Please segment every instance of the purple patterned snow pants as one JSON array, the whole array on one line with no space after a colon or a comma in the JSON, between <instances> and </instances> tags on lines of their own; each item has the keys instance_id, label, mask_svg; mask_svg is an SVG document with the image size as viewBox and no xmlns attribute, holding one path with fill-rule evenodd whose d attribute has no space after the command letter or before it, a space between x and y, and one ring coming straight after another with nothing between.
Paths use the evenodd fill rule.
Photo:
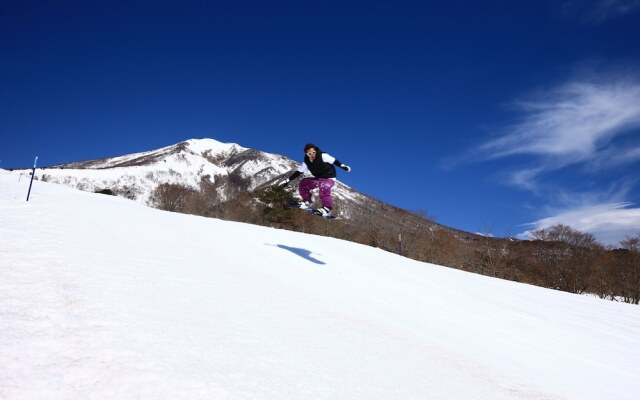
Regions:
<instances>
[{"instance_id":1,"label":"purple patterned snow pants","mask_svg":"<svg viewBox=\"0 0 640 400\"><path fill-rule=\"evenodd\" d=\"M333 207L333 203L331 195L331 190L335 182L333 179L317 178L305 178L300 181L298 190L301 197L304 201L312 202L312 196L311 191L317 188L319 191L319 196L322 206L332 209Z\"/></svg>"}]
</instances>

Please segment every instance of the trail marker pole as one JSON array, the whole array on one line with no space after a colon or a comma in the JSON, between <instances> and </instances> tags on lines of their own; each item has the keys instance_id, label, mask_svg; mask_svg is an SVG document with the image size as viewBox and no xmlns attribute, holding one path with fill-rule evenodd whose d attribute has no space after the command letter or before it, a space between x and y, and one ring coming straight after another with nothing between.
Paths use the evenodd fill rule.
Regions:
<instances>
[{"instance_id":1,"label":"trail marker pole","mask_svg":"<svg viewBox=\"0 0 640 400\"><path fill-rule=\"evenodd\" d=\"M28 193L26 201L29 201L30 194L34 177L35 176L35 172L38 156L36 156L34 162L34 164L31 177Z\"/></svg>"}]
</instances>

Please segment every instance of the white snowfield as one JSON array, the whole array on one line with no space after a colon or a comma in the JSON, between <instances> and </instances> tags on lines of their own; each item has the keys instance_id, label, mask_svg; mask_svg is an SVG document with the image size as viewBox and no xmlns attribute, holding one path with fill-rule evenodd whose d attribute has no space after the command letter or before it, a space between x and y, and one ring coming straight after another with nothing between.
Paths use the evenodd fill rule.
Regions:
<instances>
[{"instance_id":1,"label":"white snowfield","mask_svg":"<svg viewBox=\"0 0 640 400\"><path fill-rule=\"evenodd\" d=\"M339 240L250 225L159 211L125 199L74 190L60 185L35 181L29 203L25 201L29 182L0 169L0 398L5 399L508 399L638 399L640 395L640 308L481 276L406 259L384 251Z\"/></svg>"}]
</instances>

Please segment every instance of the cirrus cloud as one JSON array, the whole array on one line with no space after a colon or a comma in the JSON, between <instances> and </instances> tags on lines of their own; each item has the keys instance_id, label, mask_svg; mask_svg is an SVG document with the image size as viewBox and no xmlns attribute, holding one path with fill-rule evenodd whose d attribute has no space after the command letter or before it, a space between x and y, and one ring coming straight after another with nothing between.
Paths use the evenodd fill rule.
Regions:
<instances>
[{"instance_id":1,"label":"cirrus cloud","mask_svg":"<svg viewBox=\"0 0 640 400\"><path fill-rule=\"evenodd\" d=\"M623 16L634 12L640 8L640 0L570 0L561 5L563 15L570 17L574 17L587 24L594 25L599 25L609 21L615 18Z\"/></svg>"},{"instance_id":2,"label":"cirrus cloud","mask_svg":"<svg viewBox=\"0 0 640 400\"><path fill-rule=\"evenodd\" d=\"M618 244L628 236L632 236L640 234L640 208L633 208L631 203L611 203L607 204L592 205L568 210L560 212L553 216L544 218L529 224L532 228L518 235L518 238L525 239L529 239L532 237L531 232L538 229L547 228L558 224L562 224L570 226L578 231L591 233L601 243L614 246Z\"/></svg>"},{"instance_id":3,"label":"cirrus cloud","mask_svg":"<svg viewBox=\"0 0 640 400\"><path fill-rule=\"evenodd\" d=\"M591 233L602 243L615 245L626 236L640 233L640 208L634 208L629 196L634 195L631 182L637 181L639 174L629 167L640 160L640 80L628 76L624 78L610 76L596 80L574 80L514 103L522 114L519 120L503 129L501 134L487 140L462 159L468 162L475 162L517 158L517 162L498 173L507 184L531 192L548 204L556 203L551 209L547 204L539 208L548 216L529 224L534 228L519 235L526 239L531 231L562 223L578 230ZM607 186L624 189L602 195L601 190ZM571 190L573 186L582 190Z\"/></svg>"},{"instance_id":4,"label":"cirrus cloud","mask_svg":"<svg viewBox=\"0 0 640 400\"><path fill-rule=\"evenodd\" d=\"M565 165L582 162L595 156L606 149L612 138L627 133L640 126L640 82L628 81L606 83L572 82L539 95L534 98L517 102L516 106L526 114L522 120L507 129L507 133L478 146L477 153L481 158L494 159L513 155L524 154L545 157L546 169L555 169Z\"/></svg>"}]
</instances>

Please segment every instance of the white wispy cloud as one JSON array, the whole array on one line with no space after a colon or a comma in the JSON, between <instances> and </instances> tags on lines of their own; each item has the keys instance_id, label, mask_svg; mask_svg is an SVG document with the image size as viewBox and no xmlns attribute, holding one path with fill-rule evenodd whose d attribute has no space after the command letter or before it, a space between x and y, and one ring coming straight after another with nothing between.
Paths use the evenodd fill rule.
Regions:
<instances>
[{"instance_id":1,"label":"white wispy cloud","mask_svg":"<svg viewBox=\"0 0 640 400\"><path fill-rule=\"evenodd\" d=\"M640 161L640 148L638 137L640 130L640 79L618 77L605 80L574 80L515 103L522 116L518 121L504 129L502 134L487 140L466 156L465 161L484 161L518 157L518 164L500 171L501 181L536 194L547 204L555 204L554 208L544 206L540 213L547 216L530 224L531 228L519 236L526 239L532 230L549 227L561 223L583 232L591 233L602 243L615 245L627 235L640 234L640 209L628 201L639 175L629 166ZM585 192L577 193L568 189L566 182L580 182ZM612 172L616 167L615 182L603 180L606 172ZM602 191L603 182L608 182L609 190Z\"/></svg>"},{"instance_id":2,"label":"white wispy cloud","mask_svg":"<svg viewBox=\"0 0 640 400\"><path fill-rule=\"evenodd\" d=\"M503 133L486 141L452 163L494 160L519 155L529 156L531 160L528 164L506 172L505 183L536 192L538 175L574 165L581 165L593 172L632 163L640 160L640 150L636 147L617 147L612 143L615 139L637 131L640 126L640 80L625 78L598 82L582 80L569 82L513 103L522 114L520 120L503 129Z\"/></svg>"},{"instance_id":3,"label":"white wispy cloud","mask_svg":"<svg viewBox=\"0 0 640 400\"><path fill-rule=\"evenodd\" d=\"M519 101L516 105L525 113L523 119L509 129L506 134L482 144L478 150L480 155L488 159L499 158L519 154L543 156L554 169L563 165L585 161L606 148L611 139L640 126L640 82L620 81L608 83L571 82L528 100Z\"/></svg>"},{"instance_id":4,"label":"white wispy cloud","mask_svg":"<svg viewBox=\"0 0 640 400\"><path fill-rule=\"evenodd\" d=\"M598 25L609 21L615 18L624 16L640 9L640 0L572 0L564 3L562 7L564 15L574 17L587 24Z\"/></svg>"},{"instance_id":5,"label":"white wispy cloud","mask_svg":"<svg viewBox=\"0 0 640 400\"><path fill-rule=\"evenodd\" d=\"M615 246L627 236L634 236L640 234L640 209L633 203L626 200L634 195L634 191L637 186L637 179L632 176L622 178L618 181L609 183L608 187L602 187L598 190L581 192L570 191L557 186L553 188L549 187L545 190L544 197L547 204L552 204L541 207L540 214L547 216L524 226L531 227L518 235L519 238L526 239L531 238L531 231L560 224L567 225L579 231L593 234L600 243Z\"/></svg>"},{"instance_id":6,"label":"white wispy cloud","mask_svg":"<svg viewBox=\"0 0 640 400\"><path fill-rule=\"evenodd\" d=\"M634 147L626 148L618 146L612 146L609 148L600 152L592 159L587 167L592 172L608 168L615 167L640 161L640 147Z\"/></svg>"},{"instance_id":7,"label":"white wispy cloud","mask_svg":"<svg viewBox=\"0 0 640 400\"><path fill-rule=\"evenodd\" d=\"M539 192L538 187L536 180L537 175L542 172L543 168L531 168L527 169L519 169L511 171L507 171L504 175L506 176L503 181L513 186L530 191L535 193Z\"/></svg>"},{"instance_id":8,"label":"white wispy cloud","mask_svg":"<svg viewBox=\"0 0 640 400\"><path fill-rule=\"evenodd\" d=\"M550 217L543 218L530 224L527 224L532 227L517 236L522 239L530 239L532 231L539 229L546 228L559 224L565 224L579 231L591 233L600 243L615 246L627 236L634 236L640 234L640 208L635 207L630 203L604 203L606 204L591 205L567 210Z\"/></svg>"}]
</instances>

